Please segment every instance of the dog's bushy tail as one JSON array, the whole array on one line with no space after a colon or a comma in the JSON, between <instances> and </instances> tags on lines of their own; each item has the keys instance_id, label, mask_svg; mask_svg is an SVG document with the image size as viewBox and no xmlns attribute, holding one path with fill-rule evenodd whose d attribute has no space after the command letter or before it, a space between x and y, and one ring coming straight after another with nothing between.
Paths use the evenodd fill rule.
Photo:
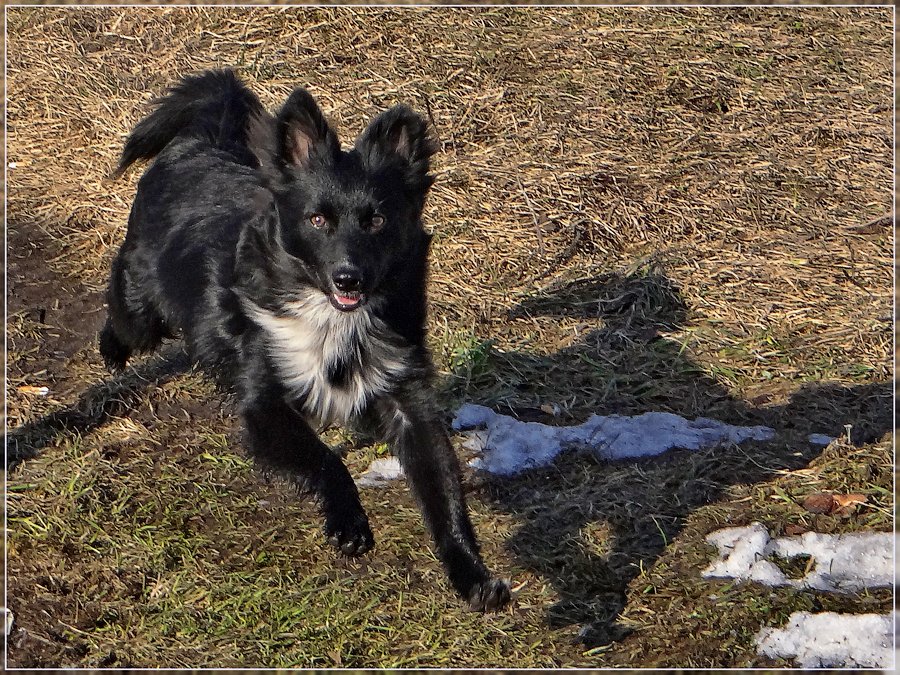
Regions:
<instances>
[{"instance_id":1,"label":"dog's bushy tail","mask_svg":"<svg viewBox=\"0 0 900 675\"><path fill-rule=\"evenodd\" d=\"M161 97L154 101L155 109L139 122L127 139L118 166L111 176L118 177L134 162L153 158L168 144L179 135L188 135L204 139L214 146L238 151L242 158L248 156L247 143L248 126L254 118L267 115L257 96L245 86L231 70L216 70L185 77Z\"/></svg>"}]
</instances>

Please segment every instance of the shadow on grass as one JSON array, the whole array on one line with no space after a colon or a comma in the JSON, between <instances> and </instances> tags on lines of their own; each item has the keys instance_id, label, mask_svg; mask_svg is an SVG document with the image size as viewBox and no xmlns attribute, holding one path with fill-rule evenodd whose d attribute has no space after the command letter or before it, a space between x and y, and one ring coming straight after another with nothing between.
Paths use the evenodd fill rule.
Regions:
<instances>
[{"instance_id":1,"label":"shadow on grass","mask_svg":"<svg viewBox=\"0 0 900 675\"><path fill-rule=\"evenodd\" d=\"M780 433L777 441L693 452L673 452L656 459L606 464L583 456L563 455L553 467L529 471L513 478L491 478L490 489L494 507L515 515L521 525L506 545L519 563L550 581L561 599L547 613L551 626L583 625L579 637L589 649L622 639L629 630L617 621L625 607L628 584L659 557L695 509L720 499L728 485L761 483L780 471L802 468L823 450L806 442L809 433L843 434L843 422L853 422L852 441L858 444L874 441L891 429L891 383L846 387L832 384L803 386L783 404L758 407L732 397L724 387L689 360L680 344L659 334L685 325L689 313L677 287L662 275L648 274L625 277L613 275L559 287L512 308L512 316L593 319L604 327L588 331L576 343L549 355L492 352L481 378L468 375L467 397L527 420L551 424L572 423L576 419L559 421L533 407L514 404L530 398L551 402L577 400L579 406L597 414L637 414L649 411L666 411L689 417L713 417L734 424L766 424Z\"/></svg>"},{"instance_id":2,"label":"shadow on grass","mask_svg":"<svg viewBox=\"0 0 900 675\"><path fill-rule=\"evenodd\" d=\"M564 456L550 469L532 471L512 479L493 479L490 485L494 508L514 514L520 525L506 545L519 563L552 583L561 600L547 611L551 626L582 625L581 640L590 648L623 638L626 630L618 621L625 606L627 585L660 556L694 510L721 497L728 485L765 481L777 471L805 466L821 449L813 445L773 443L669 455L644 462L605 464L580 456ZM689 314L678 290L667 278L653 274L633 277L607 276L592 282L567 285L512 308L513 316L574 317L603 325L587 332L574 344L547 356L530 353L489 353L489 372L502 378L502 385L476 377L469 382L468 397L496 405L510 391L509 400L565 401L576 398L583 412L633 414L649 411L668 411L688 417L709 416L737 424L764 424L795 435L816 432L841 433L840 420L853 420L855 442L873 441L891 428L889 383L849 387L831 385L803 387L784 405L758 408L737 399L688 359L679 345L660 334L684 326ZM112 417L132 410L145 390L161 385L188 370L189 362L179 343L173 343L157 355L85 391L75 404L7 433L7 467L34 456L62 433L91 431ZM554 421L538 409L512 405L500 410L526 418Z\"/></svg>"},{"instance_id":3,"label":"shadow on grass","mask_svg":"<svg viewBox=\"0 0 900 675\"><path fill-rule=\"evenodd\" d=\"M12 470L23 461L35 457L61 434L74 432L84 434L104 424L110 417L130 411L137 403L142 393L147 389L158 386L188 371L190 367L190 360L179 343L168 345L156 356L128 368L120 374L90 387L71 405L8 431L4 439L7 469Z\"/></svg>"}]
</instances>

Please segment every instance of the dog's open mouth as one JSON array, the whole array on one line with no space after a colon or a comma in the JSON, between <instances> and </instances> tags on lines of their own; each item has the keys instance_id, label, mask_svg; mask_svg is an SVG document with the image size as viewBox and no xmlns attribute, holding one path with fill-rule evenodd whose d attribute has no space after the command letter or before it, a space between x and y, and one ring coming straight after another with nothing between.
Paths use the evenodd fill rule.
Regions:
<instances>
[{"instance_id":1,"label":"dog's open mouth","mask_svg":"<svg viewBox=\"0 0 900 675\"><path fill-rule=\"evenodd\" d=\"M363 293L357 292L332 292L329 296L332 305L337 309L344 312L353 311L365 303L366 297Z\"/></svg>"}]
</instances>

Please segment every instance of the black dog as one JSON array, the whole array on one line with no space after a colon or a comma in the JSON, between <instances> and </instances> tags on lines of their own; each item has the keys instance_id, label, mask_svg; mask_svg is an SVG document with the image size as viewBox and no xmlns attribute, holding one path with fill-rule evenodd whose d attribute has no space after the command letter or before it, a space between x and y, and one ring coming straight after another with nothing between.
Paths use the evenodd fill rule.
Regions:
<instances>
[{"instance_id":1,"label":"black dog","mask_svg":"<svg viewBox=\"0 0 900 675\"><path fill-rule=\"evenodd\" d=\"M100 337L100 351L111 370L123 368L131 354L155 349L163 338L182 334L191 358L230 380L236 389L252 455L266 464L289 474L320 499L328 541L348 556L367 552L375 543L354 482L340 459L320 441L310 425L366 421L399 457L453 587L478 610L499 608L511 598L508 583L493 579L481 559L463 498L457 461L436 414L428 404L427 382L433 368L425 346L426 270L429 236L421 226L421 214L430 184L429 163L435 148L423 120L406 106L396 106L374 119L350 151L341 151L337 137L308 91L297 88L274 118L266 113L258 99L228 70L187 77L169 91L129 136L116 174L140 159L157 158L140 180L123 245L113 263L108 294L109 317Z\"/></svg>"}]
</instances>

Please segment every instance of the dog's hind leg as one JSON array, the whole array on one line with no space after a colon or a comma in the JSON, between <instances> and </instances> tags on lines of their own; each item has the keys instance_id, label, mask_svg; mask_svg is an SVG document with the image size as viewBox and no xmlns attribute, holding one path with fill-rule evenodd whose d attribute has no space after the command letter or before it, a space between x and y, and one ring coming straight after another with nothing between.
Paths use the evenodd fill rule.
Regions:
<instances>
[{"instance_id":1,"label":"dog's hind leg","mask_svg":"<svg viewBox=\"0 0 900 675\"><path fill-rule=\"evenodd\" d=\"M346 555L361 555L373 547L374 539L354 481L339 457L326 446L298 413L286 403L280 386L272 381L265 383L271 376L265 371L253 370L252 382L245 369L241 410L248 437L248 448L258 463L287 475L304 491L309 491L318 499L324 518L324 531L327 541Z\"/></svg>"},{"instance_id":2,"label":"dog's hind leg","mask_svg":"<svg viewBox=\"0 0 900 675\"><path fill-rule=\"evenodd\" d=\"M99 349L106 365L112 371L118 371L124 368L132 354L151 351L158 347L164 337L171 337L171 332L160 315L146 300L131 280L122 251L113 261L109 286L107 292L108 318L99 338Z\"/></svg>"},{"instance_id":3,"label":"dog's hind leg","mask_svg":"<svg viewBox=\"0 0 900 675\"><path fill-rule=\"evenodd\" d=\"M426 406L411 406L408 401L386 396L377 402L375 408L382 431L401 463L412 491L420 505L426 525L434 538L438 554L456 591L469 602L472 610L481 611L498 609L510 600L510 589L505 581L493 579L481 558L477 542L464 500L458 462L443 428L433 415L423 411Z\"/></svg>"}]
</instances>

